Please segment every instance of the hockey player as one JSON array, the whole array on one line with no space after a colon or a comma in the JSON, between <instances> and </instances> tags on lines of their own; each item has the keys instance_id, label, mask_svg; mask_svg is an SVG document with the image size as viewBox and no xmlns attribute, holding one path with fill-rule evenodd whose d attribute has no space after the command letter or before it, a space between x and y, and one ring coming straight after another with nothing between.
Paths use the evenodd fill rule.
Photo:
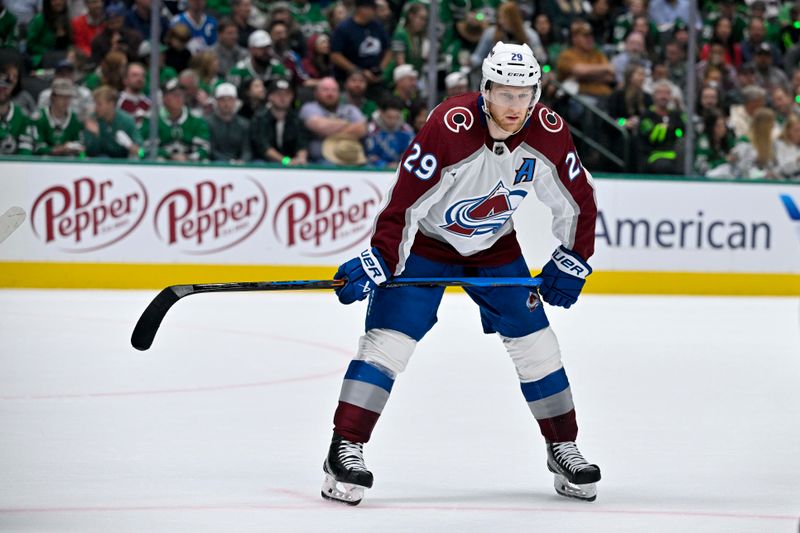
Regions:
<instances>
[{"instance_id":1,"label":"hockey player","mask_svg":"<svg viewBox=\"0 0 800 533\"><path fill-rule=\"evenodd\" d=\"M394 277L530 277L510 218L525 197L532 192L553 211L552 231L561 244L541 271L541 299L550 304L567 308L574 304L591 270L586 261L593 254L596 206L591 175L583 168L563 118L538 102L541 91L539 66L529 46L497 43L483 63L480 91L449 98L435 109L402 158L395 183L377 219L370 248L340 267L334 278L347 281L336 293L344 305L370 296L366 319L366 334L360 338L357 355L347 369L334 418L334 434L324 465L323 497L355 505L374 481L363 460L363 444L368 442L398 374L403 371L416 345L435 323L444 287L381 288L382 283ZM537 292L523 287L464 289L479 306L484 332L498 334L516 366L523 394L547 443L547 466L555 475L555 489L560 495L594 501L600 469L586 461L576 447L577 426L570 387L561 360L558 342L547 320Z\"/></svg>"}]
</instances>

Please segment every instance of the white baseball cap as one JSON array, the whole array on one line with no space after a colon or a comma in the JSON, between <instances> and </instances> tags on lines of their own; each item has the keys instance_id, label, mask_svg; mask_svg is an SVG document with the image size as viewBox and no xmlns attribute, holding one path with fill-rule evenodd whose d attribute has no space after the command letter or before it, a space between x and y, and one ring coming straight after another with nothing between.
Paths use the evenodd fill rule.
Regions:
<instances>
[{"instance_id":1,"label":"white baseball cap","mask_svg":"<svg viewBox=\"0 0 800 533\"><path fill-rule=\"evenodd\" d=\"M232 97L237 98L238 96L237 89L233 84L225 82L226 83L222 83L216 87L214 95L217 99L224 97Z\"/></svg>"},{"instance_id":2,"label":"white baseball cap","mask_svg":"<svg viewBox=\"0 0 800 533\"><path fill-rule=\"evenodd\" d=\"M270 35L266 31L262 30L255 30L248 38L248 48L262 48L267 47L272 45L272 41Z\"/></svg>"},{"instance_id":3,"label":"white baseball cap","mask_svg":"<svg viewBox=\"0 0 800 533\"><path fill-rule=\"evenodd\" d=\"M417 72L412 65L408 64L404 64L398 66L394 68L393 73L393 80L396 82L401 79L405 77L410 76L419 77Z\"/></svg>"},{"instance_id":4,"label":"white baseball cap","mask_svg":"<svg viewBox=\"0 0 800 533\"><path fill-rule=\"evenodd\" d=\"M445 88L450 89L459 85L464 85L468 84L466 76L460 72L452 72L445 77Z\"/></svg>"}]
</instances>

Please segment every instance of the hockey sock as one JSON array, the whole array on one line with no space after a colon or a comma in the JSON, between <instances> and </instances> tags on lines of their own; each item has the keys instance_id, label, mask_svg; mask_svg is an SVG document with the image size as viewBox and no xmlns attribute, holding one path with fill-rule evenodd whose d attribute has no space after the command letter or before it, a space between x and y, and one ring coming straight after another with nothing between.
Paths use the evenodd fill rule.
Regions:
<instances>
[{"instance_id":1,"label":"hockey sock","mask_svg":"<svg viewBox=\"0 0 800 533\"><path fill-rule=\"evenodd\" d=\"M334 417L334 431L349 441L367 443L390 394L394 379L384 371L366 361L352 360L344 377L338 405Z\"/></svg>"},{"instance_id":2,"label":"hockey sock","mask_svg":"<svg viewBox=\"0 0 800 533\"><path fill-rule=\"evenodd\" d=\"M522 393L539 425L542 434L548 442L575 441L577 434L577 426L570 386L563 367L541 379L534 381L521 383Z\"/></svg>"}]
</instances>

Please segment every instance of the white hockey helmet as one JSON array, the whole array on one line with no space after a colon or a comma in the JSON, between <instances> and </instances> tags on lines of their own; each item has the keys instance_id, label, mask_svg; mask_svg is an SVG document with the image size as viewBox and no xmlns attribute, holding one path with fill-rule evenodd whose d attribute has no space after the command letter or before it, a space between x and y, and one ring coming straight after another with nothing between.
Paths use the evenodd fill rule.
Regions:
<instances>
[{"instance_id":1,"label":"white hockey helmet","mask_svg":"<svg viewBox=\"0 0 800 533\"><path fill-rule=\"evenodd\" d=\"M541 93L541 69L530 47L526 44L519 45L515 44L508 44L498 41L488 55L483 61L482 70L481 92L485 94L491 87L492 83L521 87L532 86L534 90L534 96L530 106L532 108L539 100Z\"/></svg>"}]
</instances>

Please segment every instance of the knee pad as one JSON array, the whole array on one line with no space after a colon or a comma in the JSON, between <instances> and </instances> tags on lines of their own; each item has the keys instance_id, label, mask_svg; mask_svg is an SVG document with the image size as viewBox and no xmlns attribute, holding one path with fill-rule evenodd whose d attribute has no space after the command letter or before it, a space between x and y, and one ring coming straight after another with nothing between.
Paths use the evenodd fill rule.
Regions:
<instances>
[{"instance_id":1,"label":"knee pad","mask_svg":"<svg viewBox=\"0 0 800 533\"><path fill-rule=\"evenodd\" d=\"M514 338L500 336L507 351L515 364L520 381L526 382L539 380L562 367L560 349L556 336L549 326L543 329L522 337Z\"/></svg>"},{"instance_id":2,"label":"knee pad","mask_svg":"<svg viewBox=\"0 0 800 533\"><path fill-rule=\"evenodd\" d=\"M417 343L414 339L400 332L394 330L377 328L368 330L359 340L359 346L356 359L366 361L390 372L393 378L405 369Z\"/></svg>"}]
</instances>

